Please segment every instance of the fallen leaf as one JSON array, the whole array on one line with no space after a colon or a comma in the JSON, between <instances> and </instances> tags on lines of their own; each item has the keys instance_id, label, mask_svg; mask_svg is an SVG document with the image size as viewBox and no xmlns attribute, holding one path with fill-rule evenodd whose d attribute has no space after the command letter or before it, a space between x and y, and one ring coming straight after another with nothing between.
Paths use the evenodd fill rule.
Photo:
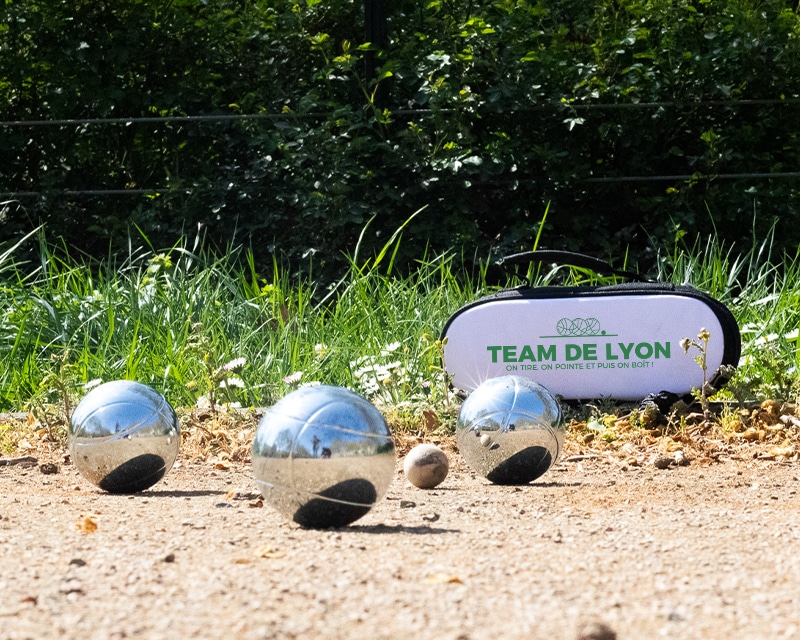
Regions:
<instances>
[{"instance_id":1,"label":"fallen leaf","mask_svg":"<svg viewBox=\"0 0 800 640\"><path fill-rule=\"evenodd\" d=\"M436 430L440 426L440 422L438 416L435 411L428 409L423 411L423 415L425 423L425 427L427 431L431 431Z\"/></svg>"},{"instance_id":2,"label":"fallen leaf","mask_svg":"<svg viewBox=\"0 0 800 640\"><path fill-rule=\"evenodd\" d=\"M283 558L286 554L282 552L277 551L272 547L268 545L264 545L255 551L255 556L261 558Z\"/></svg>"},{"instance_id":3,"label":"fallen leaf","mask_svg":"<svg viewBox=\"0 0 800 640\"><path fill-rule=\"evenodd\" d=\"M625 443L621 448L619 452L627 456L631 456L635 457L638 453L636 447L631 443Z\"/></svg>"},{"instance_id":4,"label":"fallen leaf","mask_svg":"<svg viewBox=\"0 0 800 640\"><path fill-rule=\"evenodd\" d=\"M729 428L733 431L738 433L745 431L745 424L740 420L736 419L729 422Z\"/></svg>"},{"instance_id":5,"label":"fallen leaf","mask_svg":"<svg viewBox=\"0 0 800 640\"><path fill-rule=\"evenodd\" d=\"M780 414L780 403L773 399L768 399L761 402L760 408L768 413L773 414Z\"/></svg>"},{"instance_id":6,"label":"fallen leaf","mask_svg":"<svg viewBox=\"0 0 800 640\"><path fill-rule=\"evenodd\" d=\"M686 415L685 420L686 424L692 425L701 423L705 421L705 417L703 413L695 412Z\"/></svg>"},{"instance_id":7,"label":"fallen leaf","mask_svg":"<svg viewBox=\"0 0 800 640\"><path fill-rule=\"evenodd\" d=\"M451 574L441 573L437 573L426 576L425 580L425 584L463 584L463 582L459 576Z\"/></svg>"},{"instance_id":8,"label":"fallen leaf","mask_svg":"<svg viewBox=\"0 0 800 640\"><path fill-rule=\"evenodd\" d=\"M92 514L80 515L80 520L77 524L77 528L85 533L91 533L97 530L98 526Z\"/></svg>"},{"instance_id":9,"label":"fallen leaf","mask_svg":"<svg viewBox=\"0 0 800 640\"><path fill-rule=\"evenodd\" d=\"M674 440L671 437L667 436L660 441L659 446L660 450L664 453L672 453L682 448L683 444Z\"/></svg>"}]
</instances>

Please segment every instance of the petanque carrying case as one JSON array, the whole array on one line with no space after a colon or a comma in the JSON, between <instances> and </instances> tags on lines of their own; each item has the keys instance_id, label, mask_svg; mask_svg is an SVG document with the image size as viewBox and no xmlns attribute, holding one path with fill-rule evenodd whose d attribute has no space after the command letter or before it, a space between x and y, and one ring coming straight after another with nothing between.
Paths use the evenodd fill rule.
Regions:
<instances>
[{"instance_id":1,"label":"petanque carrying case","mask_svg":"<svg viewBox=\"0 0 800 640\"><path fill-rule=\"evenodd\" d=\"M702 346L698 335L704 329L710 334L705 355L707 383L717 389L729 379L740 359L741 339L737 322L725 304L690 286L646 281L638 274L616 269L602 260L572 252L543 250L510 255L501 261L502 266L516 268L534 263L571 265L600 274L625 277L627 282L603 286L523 286L505 289L479 299L455 311L442 330L444 366L453 387L470 392L486 379L506 375L519 375L531 378L566 400L595 399L636 400L665 391L682 397L703 386L703 371L697 359L703 352L692 344L686 352L681 341L687 338Z\"/></svg>"}]
</instances>

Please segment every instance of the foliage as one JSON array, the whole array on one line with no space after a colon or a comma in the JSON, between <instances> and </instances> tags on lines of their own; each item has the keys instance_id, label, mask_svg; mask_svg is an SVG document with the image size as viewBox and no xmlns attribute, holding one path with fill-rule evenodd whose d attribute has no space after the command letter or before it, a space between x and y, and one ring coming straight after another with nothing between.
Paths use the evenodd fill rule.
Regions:
<instances>
[{"instance_id":1,"label":"foliage","mask_svg":"<svg viewBox=\"0 0 800 640\"><path fill-rule=\"evenodd\" d=\"M712 2L708 0L560 0L386 1L386 42L365 42L361 3L356 0L205 0L122 0L115 3L55 0L6 0L0 19L0 121L61 121L61 125L3 124L4 153L0 159L0 192L39 194L7 196L1 206L3 239L14 239L40 222L70 246L98 257L110 251L124 261L133 224L158 246L169 246L201 226L221 251L229 244L247 243L259 268L286 257L294 270L305 270L312 253L317 277L332 282L350 268L344 250L354 245L367 221L375 218L361 242L363 252L377 252L411 212L427 207L406 229L395 262L406 268L428 247L437 254L453 247L484 257L530 248L547 202L551 207L541 244L617 257L630 249L633 260L651 268L656 258L650 247L687 234L738 240L746 228L763 238L775 225L778 249L797 246L798 182L800 117L800 22L796 6L779 0ZM364 58L370 54L378 63L375 77L365 76Z\"/></svg>"},{"instance_id":2,"label":"foliage","mask_svg":"<svg viewBox=\"0 0 800 640\"><path fill-rule=\"evenodd\" d=\"M217 255L202 235L161 250L134 250L122 263L110 258L97 262L70 253L42 236L34 250L17 244L0 255L0 412L27 408L44 417L48 406L59 405L58 415L42 420L53 431L68 420L70 410L89 386L116 379L136 379L165 393L176 406L207 408L217 413L230 407L267 405L301 384L325 383L355 389L380 406L411 422L451 427L456 407L442 361L444 345L438 337L448 318L460 307L497 288L489 279L486 263L479 268L453 254L422 254L413 273L395 273L394 258L401 244L399 232L374 257L362 258L357 250L350 254L348 274L324 289L312 277L298 284L287 265L275 261L270 272L258 271L251 251L232 246ZM665 281L693 284L710 292L729 306L742 329L743 357L735 377L722 393L746 403L768 397L795 402L800 391L796 344L800 319L800 283L797 258L773 259L768 250L770 238L735 257L718 240L662 256L659 277ZM580 269L566 273L558 269L534 276L533 283L576 282L586 279ZM706 342L702 331L694 346L691 339L684 345L698 350L703 367ZM30 252L38 253L36 269L15 259ZM503 285L519 284L517 276L509 276Z\"/></svg>"},{"instance_id":3,"label":"foliage","mask_svg":"<svg viewBox=\"0 0 800 640\"><path fill-rule=\"evenodd\" d=\"M117 379L135 379L165 392L176 406L204 406L215 412L226 407L267 405L299 384L324 383L356 388L378 404L400 406L412 413L424 403L428 407L449 407L449 394L441 369L441 352L430 344L449 314L476 294L472 287L456 281L453 257L422 258L415 274L397 278L388 274L392 262L360 261L354 254L348 276L326 292L311 281L296 284L285 267L276 262L270 275L257 272L251 253L231 246L222 256L215 256L200 237L161 251L134 251L123 263L87 261L41 239L40 268L25 276L30 267L8 259L0 288L0 410L30 409L42 415L46 404L60 404L65 415L58 420L63 426L86 385ZM394 245L387 245L385 255L394 254Z\"/></svg>"}]
</instances>

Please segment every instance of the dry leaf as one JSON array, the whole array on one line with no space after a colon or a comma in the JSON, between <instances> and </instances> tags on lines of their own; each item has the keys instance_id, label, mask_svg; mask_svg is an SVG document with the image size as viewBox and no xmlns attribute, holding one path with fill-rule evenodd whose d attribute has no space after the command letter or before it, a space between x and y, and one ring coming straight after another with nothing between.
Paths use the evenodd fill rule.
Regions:
<instances>
[{"instance_id":1,"label":"dry leaf","mask_svg":"<svg viewBox=\"0 0 800 640\"><path fill-rule=\"evenodd\" d=\"M744 431L745 427L744 423L740 420L737 419L730 422L728 426L733 431L738 433Z\"/></svg>"},{"instance_id":2,"label":"dry leaf","mask_svg":"<svg viewBox=\"0 0 800 640\"><path fill-rule=\"evenodd\" d=\"M97 530L98 526L94 516L91 514L81 515L79 521L77 524L77 528L85 533L91 533Z\"/></svg>"},{"instance_id":3,"label":"dry leaf","mask_svg":"<svg viewBox=\"0 0 800 640\"><path fill-rule=\"evenodd\" d=\"M742 432L741 438L745 440L751 442L755 441L759 439L759 434L757 430L751 427Z\"/></svg>"},{"instance_id":4,"label":"dry leaf","mask_svg":"<svg viewBox=\"0 0 800 640\"><path fill-rule=\"evenodd\" d=\"M236 565L237 564L248 564L252 561L248 558L238 558L234 561Z\"/></svg>"},{"instance_id":5,"label":"dry leaf","mask_svg":"<svg viewBox=\"0 0 800 640\"><path fill-rule=\"evenodd\" d=\"M285 553L276 551L274 548L268 545L264 545L255 551L255 556L261 558L281 558L285 556Z\"/></svg>"},{"instance_id":6,"label":"dry leaf","mask_svg":"<svg viewBox=\"0 0 800 640\"><path fill-rule=\"evenodd\" d=\"M671 453L676 451L682 448L683 444L674 440L671 437L667 436L660 441L659 446L660 450L664 453Z\"/></svg>"},{"instance_id":7,"label":"dry leaf","mask_svg":"<svg viewBox=\"0 0 800 640\"><path fill-rule=\"evenodd\" d=\"M631 443L625 443L620 449L620 453L621 453L627 456L636 456L638 452L635 446Z\"/></svg>"},{"instance_id":8,"label":"dry leaf","mask_svg":"<svg viewBox=\"0 0 800 640\"><path fill-rule=\"evenodd\" d=\"M426 430L431 431L436 430L440 426L440 422L438 416L435 411L428 409L423 411L423 414L425 425Z\"/></svg>"},{"instance_id":9,"label":"dry leaf","mask_svg":"<svg viewBox=\"0 0 800 640\"><path fill-rule=\"evenodd\" d=\"M457 575L442 573L438 573L429 575L425 579L425 584L463 584L463 581Z\"/></svg>"},{"instance_id":10,"label":"dry leaf","mask_svg":"<svg viewBox=\"0 0 800 640\"><path fill-rule=\"evenodd\" d=\"M793 446L789 445L785 446L775 446L769 449L768 454L778 457L782 456L787 457L792 456L795 452Z\"/></svg>"}]
</instances>

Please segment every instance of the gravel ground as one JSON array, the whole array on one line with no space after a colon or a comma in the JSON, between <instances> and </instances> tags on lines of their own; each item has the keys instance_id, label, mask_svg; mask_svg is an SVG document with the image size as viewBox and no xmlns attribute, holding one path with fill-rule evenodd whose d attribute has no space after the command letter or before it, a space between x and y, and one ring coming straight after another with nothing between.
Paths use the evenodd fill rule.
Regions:
<instances>
[{"instance_id":1,"label":"gravel ground","mask_svg":"<svg viewBox=\"0 0 800 640\"><path fill-rule=\"evenodd\" d=\"M183 461L152 489L133 496L107 495L86 482L70 464L46 475L37 466L0 466L0 639L98 638L436 638L440 640L666 638L800 638L800 531L797 463L742 459L669 468L631 467L604 457L560 463L534 484L514 487L495 486L470 471L452 454L453 468L443 484L432 490L415 489L404 480L401 459L389 494L371 512L346 529L303 530L261 503L248 465L219 469L208 463ZM606 634L579 631L592 621L606 624Z\"/></svg>"}]
</instances>

